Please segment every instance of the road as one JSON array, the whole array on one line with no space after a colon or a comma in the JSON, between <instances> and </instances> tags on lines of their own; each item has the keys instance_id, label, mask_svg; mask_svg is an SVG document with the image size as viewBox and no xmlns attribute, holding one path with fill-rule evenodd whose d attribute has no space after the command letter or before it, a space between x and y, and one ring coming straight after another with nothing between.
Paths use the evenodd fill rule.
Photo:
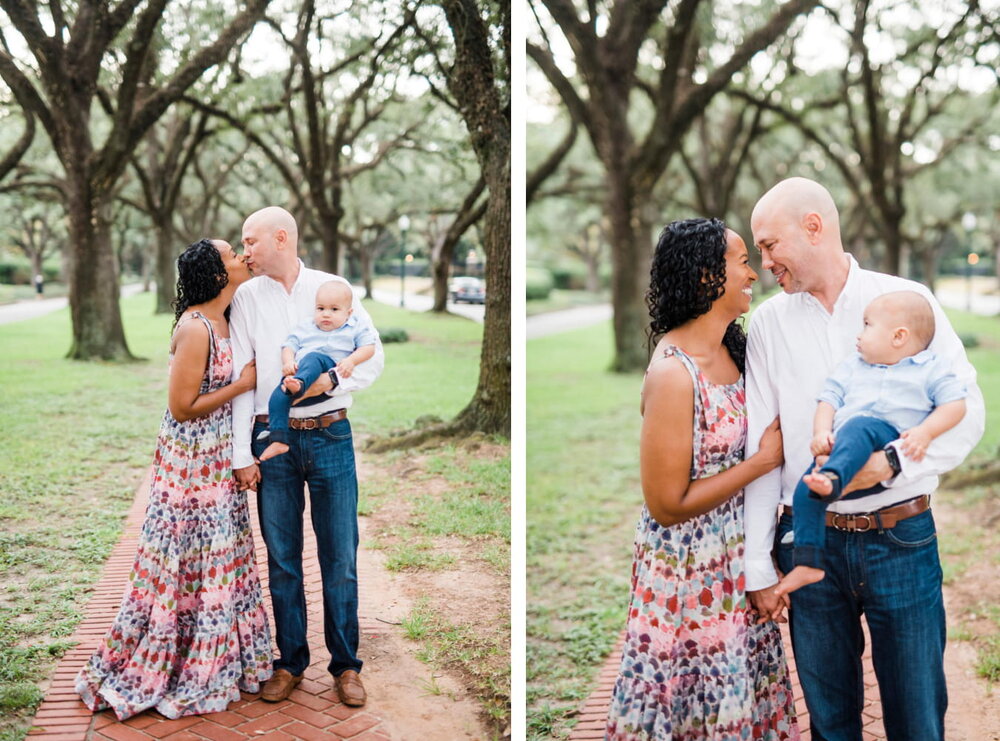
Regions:
<instances>
[{"instance_id":1,"label":"road","mask_svg":"<svg viewBox=\"0 0 1000 741\"><path fill-rule=\"evenodd\" d=\"M449 313L466 317L481 324L484 320L485 306L481 304L472 304L448 302L447 306ZM425 312L430 310L433 304L433 298L429 296L410 293L406 293L403 308L417 312ZM382 289L373 289L372 299L380 303L400 307L400 292ZM355 291L363 295L363 288L355 285Z\"/></svg>"},{"instance_id":2,"label":"road","mask_svg":"<svg viewBox=\"0 0 1000 741\"><path fill-rule=\"evenodd\" d=\"M26 300L0 306L0 325L24 320L46 315L66 307L69 301L66 297L37 300ZM121 297L127 297L141 292L142 288L141 284L130 284L122 287L121 292Z\"/></svg>"}]
</instances>

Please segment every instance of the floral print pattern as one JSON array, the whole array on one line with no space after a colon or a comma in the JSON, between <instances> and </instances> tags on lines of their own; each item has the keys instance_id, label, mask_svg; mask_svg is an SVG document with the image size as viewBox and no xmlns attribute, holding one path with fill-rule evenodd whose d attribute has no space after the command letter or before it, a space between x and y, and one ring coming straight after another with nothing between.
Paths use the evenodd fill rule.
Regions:
<instances>
[{"instance_id":1,"label":"floral print pattern","mask_svg":"<svg viewBox=\"0 0 1000 741\"><path fill-rule=\"evenodd\" d=\"M136 555L118 614L107 634L76 679L76 689L87 706L93 711L111 707L120 721L152 707L168 718L221 711L243 691L256 693L271 674L271 640L258 577L246 494L235 489L232 474L231 410L228 403L205 416L178 423L167 410L158 437L148 505ZM200 393L212 392L230 382L233 360L229 338L216 338L208 319L195 312L182 320L198 317L209 327L211 352Z\"/></svg>"},{"instance_id":2,"label":"floral print pattern","mask_svg":"<svg viewBox=\"0 0 1000 741\"><path fill-rule=\"evenodd\" d=\"M636 530L631 593L621 668L614 687L605 738L621 741L637 739L663 741L710 739L714 741L799 739L799 734L781 636L776 624L755 625L745 594L743 513L742 492L707 513L671 527L661 527L643 506ZM690 475L693 480L716 474L742 461L746 437L746 409L743 377L732 385L712 385L681 349L668 345L663 357L677 357L692 375L695 390L694 451Z\"/></svg>"}]
</instances>

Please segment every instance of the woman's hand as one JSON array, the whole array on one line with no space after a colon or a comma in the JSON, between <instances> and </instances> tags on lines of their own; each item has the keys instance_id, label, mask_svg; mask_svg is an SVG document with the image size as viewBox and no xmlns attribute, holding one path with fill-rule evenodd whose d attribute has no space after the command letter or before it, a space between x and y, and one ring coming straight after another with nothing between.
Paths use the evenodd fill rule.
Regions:
<instances>
[{"instance_id":1,"label":"woman's hand","mask_svg":"<svg viewBox=\"0 0 1000 741\"><path fill-rule=\"evenodd\" d=\"M238 385L242 392L254 390L256 387L256 363L255 359L251 359L243 368L238 378L234 383Z\"/></svg>"},{"instance_id":2,"label":"woman's hand","mask_svg":"<svg viewBox=\"0 0 1000 741\"><path fill-rule=\"evenodd\" d=\"M780 418L776 417L765 429L760 440L758 451L752 456L763 468L765 472L770 471L784 463L783 451L783 439L780 427Z\"/></svg>"}]
</instances>

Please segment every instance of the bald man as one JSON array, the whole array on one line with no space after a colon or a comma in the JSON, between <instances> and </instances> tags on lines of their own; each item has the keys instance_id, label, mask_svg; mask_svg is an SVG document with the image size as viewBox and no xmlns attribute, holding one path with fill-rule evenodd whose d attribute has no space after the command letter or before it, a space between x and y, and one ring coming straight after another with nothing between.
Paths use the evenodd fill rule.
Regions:
<instances>
[{"instance_id":1,"label":"bald man","mask_svg":"<svg viewBox=\"0 0 1000 741\"><path fill-rule=\"evenodd\" d=\"M375 357L355 367L349 378L338 377L336 367L320 377L289 413L288 453L257 463L268 441L257 437L268 428L268 398L281 379L281 344L295 326L313 316L318 287L331 280L350 285L341 277L306 268L297 255L298 231L294 217L282 207L268 207L251 214L243 225L242 238L246 263L256 277L239 287L232 303L231 324L235 362L239 367L256 357L257 388L233 401L234 474L241 489L257 489L259 519L268 554L269 580L280 657L274 661L274 674L262 690L262 699L273 702L285 699L299 682L310 663L302 566L304 490L307 483L322 580L324 635L331 658L327 665L344 705L362 706L367 698L360 676L356 556L358 541L356 472L351 426L346 414L352 403L351 392L365 388L375 381L384 367L383 348L365 307L354 297L352 316L376 336Z\"/></svg>"},{"instance_id":2,"label":"bald man","mask_svg":"<svg viewBox=\"0 0 1000 741\"><path fill-rule=\"evenodd\" d=\"M922 284L862 269L843 248L837 207L829 192L818 183L801 177L779 182L759 200L751 216L751 229L765 269L772 272L783 291L762 304L752 316L748 335L746 388L749 419L747 457L756 452L763 429L776 415L781 417L785 465L746 486L745 501L747 592L760 620L782 620L788 598L793 649L815 741L862 741L863 686L861 657L864 646L860 615L866 615L889 741L941 741L947 698L943 668L945 626L940 567L929 500L941 473L959 465L980 439L984 424L983 398L961 343L932 294ZM845 494L881 485L882 491L832 503L827 511L823 557L825 578L780 598L774 591L779 580L772 554L783 574L793 570L793 494L798 481L813 459L810 449L816 403L824 383L835 367L852 353L863 326L865 306L883 294L902 290L919 292L933 307L936 330L929 348L968 390L964 419L932 442L921 461L906 458L900 451L903 441L896 439L874 454L843 490Z\"/></svg>"}]
</instances>

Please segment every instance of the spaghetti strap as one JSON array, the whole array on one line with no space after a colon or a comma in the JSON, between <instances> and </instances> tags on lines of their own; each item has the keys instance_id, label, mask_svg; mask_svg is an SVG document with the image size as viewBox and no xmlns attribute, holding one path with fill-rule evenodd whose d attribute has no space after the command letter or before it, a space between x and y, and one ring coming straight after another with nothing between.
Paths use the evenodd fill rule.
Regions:
<instances>
[{"instance_id":1,"label":"spaghetti strap","mask_svg":"<svg viewBox=\"0 0 1000 741\"><path fill-rule=\"evenodd\" d=\"M215 366L218 354L217 341L216 335L211 322L205 315L198 311L194 311L189 314L182 316L176 327L178 328L184 323L191 319L196 317L201 320L208 330L209 334L209 356L201 386L200 393L207 393L211 384L211 370Z\"/></svg>"}]
</instances>

